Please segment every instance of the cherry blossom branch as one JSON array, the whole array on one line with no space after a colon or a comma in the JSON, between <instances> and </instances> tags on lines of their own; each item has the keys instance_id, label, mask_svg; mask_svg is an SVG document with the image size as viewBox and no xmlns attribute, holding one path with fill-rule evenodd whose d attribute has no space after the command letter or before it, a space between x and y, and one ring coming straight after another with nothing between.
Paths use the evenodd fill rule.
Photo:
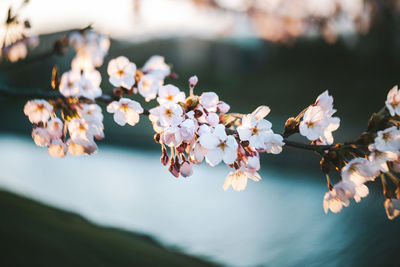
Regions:
<instances>
[{"instance_id":1,"label":"cherry blossom branch","mask_svg":"<svg viewBox=\"0 0 400 267\"><path fill-rule=\"evenodd\" d=\"M60 98L65 100L65 98L59 91L53 90L45 90L34 88L23 88L25 89L17 88L13 88L2 86L0 88L0 96L16 98L33 98L56 99ZM282 139L287 146L300 149L318 152L320 154L334 146L335 145L319 145L305 144L298 142L292 141L287 138ZM106 94L102 94L101 96L95 99L95 102L101 102L107 104L111 103L114 99L112 95ZM228 128L226 130L228 134L232 135L238 133L236 131ZM147 116L150 114L148 109L143 109L143 115ZM85 100L91 101L91 100L84 98L80 99Z\"/></svg>"},{"instance_id":2,"label":"cherry blossom branch","mask_svg":"<svg viewBox=\"0 0 400 267\"><path fill-rule=\"evenodd\" d=\"M161 145L161 162L175 178L193 175L193 164L200 164L205 160L211 167L223 162L232 170L224 181L223 189L227 190L230 186L237 191L244 190L248 178L258 182L261 178L257 172L260 168L260 153L280 154L285 146L316 152L321 156L320 166L322 171L326 176L329 190L324 197L324 211L339 212L353 197L357 203L369 193L365 183L372 181L382 173L388 173L389 169L400 173L400 130L398 126L400 111L400 92L396 86L389 92L384 108L372 115L366 132L362 133L356 141L335 144L332 133L340 127L340 118L332 116L337 112L333 105L333 97L326 91L319 95L314 103L308 106L296 116L290 118L286 121L284 135L274 134L271 122L264 118L271 112L268 106L260 106L248 114L229 113L230 106L219 98L215 92L203 92L195 95L194 89L198 81L197 76L192 76L188 81L190 93L187 98L185 92L171 84L164 84L164 79L172 74L170 66L165 63L164 57L156 55L151 57L140 69L126 57L120 56L109 61L107 68L108 79L115 89L104 94L100 86L102 78L96 67L101 66L109 47L109 38L90 32L76 32L69 35L66 44L74 47L77 53L71 63L71 70L59 76L57 67L52 69L51 90L9 88L0 86L0 96L37 98L27 102L24 107L24 113L33 124L32 137L37 146L47 147L50 156L64 158L67 153L73 156L95 153L98 149L95 140L104 139L103 108L95 102L106 103L106 111L113 114L114 122L121 126L129 125L134 127L140 120L140 115L146 115L151 122L154 132L154 140ZM384 182L385 206L390 219L400 214L400 195L395 199L388 199L392 195L390 185ZM157 100L156 106L149 110L144 109L138 101L131 99L132 95L144 97L145 101ZM287 139L294 134L298 134L306 138L310 144L300 143ZM329 175L331 169L341 173L338 183L332 184ZM395 182L396 192L400 192L400 183Z\"/></svg>"}]
</instances>

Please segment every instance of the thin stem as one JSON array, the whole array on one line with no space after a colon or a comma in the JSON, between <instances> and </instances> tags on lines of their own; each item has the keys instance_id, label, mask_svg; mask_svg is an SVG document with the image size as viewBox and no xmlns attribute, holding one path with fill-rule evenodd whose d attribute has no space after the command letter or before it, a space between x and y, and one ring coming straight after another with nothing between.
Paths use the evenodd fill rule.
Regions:
<instances>
[{"instance_id":1,"label":"thin stem","mask_svg":"<svg viewBox=\"0 0 400 267\"><path fill-rule=\"evenodd\" d=\"M381 172L380 176L383 188L383 193L386 198L390 198L390 190L389 192L388 187L384 174L382 173Z\"/></svg>"},{"instance_id":2,"label":"thin stem","mask_svg":"<svg viewBox=\"0 0 400 267\"><path fill-rule=\"evenodd\" d=\"M327 174L326 173L327 185L329 190L332 190L333 187L332 186L329 175Z\"/></svg>"},{"instance_id":3,"label":"thin stem","mask_svg":"<svg viewBox=\"0 0 400 267\"><path fill-rule=\"evenodd\" d=\"M393 174L390 172L386 172L386 173L396 186L399 186L400 185L400 181L398 177L397 177Z\"/></svg>"},{"instance_id":4,"label":"thin stem","mask_svg":"<svg viewBox=\"0 0 400 267\"><path fill-rule=\"evenodd\" d=\"M284 138L283 141L285 144L285 145L296 148L313 151L317 152L321 154L324 154L326 150L328 150L335 145L315 145L299 143L294 141L289 140L286 138Z\"/></svg>"}]
</instances>

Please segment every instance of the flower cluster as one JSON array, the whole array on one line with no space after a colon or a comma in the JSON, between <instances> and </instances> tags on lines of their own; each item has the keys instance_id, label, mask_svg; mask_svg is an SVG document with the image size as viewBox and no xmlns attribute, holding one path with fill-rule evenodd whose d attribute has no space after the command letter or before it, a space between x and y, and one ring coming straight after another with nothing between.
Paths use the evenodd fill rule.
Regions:
<instances>
[{"instance_id":1,"label":"flower cluster","mask_svg":"<svg viewBox=\"0 0 400 267\"><path fill-rule=\"evenodd\" d=\"M32 100L27 102L24 108L24 112L28 117L30 121L34 125L32 133L32 137L37 146L48 147L49 154L54 157L66 157L67 150L71 155L91 154L97 151L97 146L94 140L104 138L103 128L103 117L101 108L96 104L77 104L69 103L71 110L74 109L75 115L67 115L61 111L62 118L64 118L64 122L56 115L56 108L66 103L57 102L50 102L43 100Z\"/></svg>"},{"instance_id":2,"label":"flower cluster","mask_svg":"<svg viewBox=\"0 0 400 267\"><path fill-rule=\"evenodd\" d=\"M287 120L283 136L274 132L270 121L265 118L271 112L269 107L262 105L249 114L229 113L231 107L214 92L207 91L196 94L199 89L197 85L199 80L197 76L190 77L188 81L188 94L176 86L164 81L175 76L170 67L161 56L151 56L141 69L127 57L121 56L110 60L107 67L108 81L114 88L111 92L103 94L100 84L102 79L100 73L95 68L101 65L110 43L106 37L85 31L80 31L69 34L69 42L76 50L77 54L72 63L71 70L63 74L59 83L54 83L61 95L55 100L32 100L27 102L24 111L33 125L32 137L37 145L47 147L50 155L56 157L64 157L67 152L72 155L91 154L98 150L95 141L104 138L104 131L102 108L95 103L100 100L107 104L106 110L113 115L114 121L121 126L129 125L134 127L140 120L141 115L148 116L155 132L154 140L161 145L161 163L166 166L174 177L187 177L193 175L193 165L200 164L204 161L213 167L222 163L232 169L222 186L225 191L230 187L237 191L244 190L249 179L259 181L260 153L280 154L284 145L315 151L321 155L321 170L326 174L329 191L324 195L323 206L326 213L330 210L336 213L349 205L351 198L358 202L370 193L366 184L373 181L380 175L386 200L384 204L388 216L391 220L400 214L400 180L391 172L400 172L400 93L397 86L389 91L385 107L370 118L367 131L356 141L334 144L333 132L339 128L340 118L332 116L337 112L333 107L333 97L326 91L319 95L314 103L295 116ZM297 133L309 140L311 144L303 144L290 141L288 137ZM340 173L341 178L335 185L331 184L329 173L332 166ZM150 110L143 109L138 99L133 99L140 96L146 101L156 103ZM385 177L389 177L396 187L394 196Z\"/></svg>"},{"instance_id":3,"label":"flower cluster","mask_svg":"<svg viewBox=\"0 0 400 267\"><path fill-rule=\"evenodd\" d=\"M261 179L257 172L260 168L259 153L266 152L275 154L280 153L284 144L282 137L271 130L272 124L263 118L269 113L269 108L264 106L257 109L252 113L239 118L234 115L228 113L230 106L226 103L220 100L217 94L213 92L204 92L200 96L193 94L193 90L199 80L195 75L189 79L190 95L185 98L185 93L169 83L160 87L157 98L158 106L150 110L149 118L152 122L156 134L155 139L162 145L162 153L161 162L165 165L169 165L170 172L176 177L180 175L187 177L193 173L192 164L200 164L204 160L211 166L216 166L222 162L235 170L228 175L223 187L226 191L230 185L238 191L245 189L248 177L256 181ZM171 152L169 157L166 146L170 148Z\"/></svg>"},{"instance_id":4,"label":"flower cluster","mask_svg":"<svg viewBox=\"0 0 400 267\"><path fill-rule=\"evenodd\" d=\"M228 177L224 185L225 190L231 184L236 191L244 190L248 178L258 181L260 177L257 173L260 167L259 152L280 153L284 144L282 137L271 130L272 124L263 118L270 112L268 107L262 106L241 119L227 113L231 107L226 103L220 100L217 94L213 92L205 92L200 95L195 95L193 91L198 82L198 78L194 76L189 79L189 96L172 84L164 84L164 79L172 73L162 56L152 56L140 70L128 58L121 56L110 61L107 69L110 83L117 88L113 92L121 98L111 102L107 107L107 111L114 114L114 119L116 123L122 126L126 124L133 126L139 122L140 116L144 111L139 102L128 98L122 95L140 94L147 101L156 100L158 105L147 112L155 133L155 140L161 144L162 152L161 161L175 177L187 177L193 174L193 164L200 164L205 160L210 166L215 166L222 162L235 170Z\"/></svg>"},{"instance_id":5,"label":"flower cluster","mask_svg":"<svg viewBox=\"0 0 400 267\"><path fill-rule=\"evenodd\" d=\"M370 192L365 184L374 180L380 175L384 189L384 194L386 198L384 205L389 219L393 219L400 214L400 181L392 172L400 172L400 132L397 121L399 114L397 108L398 103L397 98L400 98L397 86L396 86L390 90L387 97L386 106L388 114L384 115L377 114L371 118L370 123L376 123L377 120L384 125L383 129L371 134L366 133L365 136L370 136L372 141L365 144L368 145L365 151L359 150L358 152L364 155L363 157L352 154L354 158L349 161L341 170L341 180L337 183L325 194L323 204L326 213L330 210L335 213L339 212L343 206L347 207L353 197L357 203ZM393 198L386 181L385 176L389 177L393 182L396 187L396 197ZM352 145L353 151L357 152L357 145ZM362 144L358 148L362 149ZM383 110L383 114L387 111Z\"/></svg>"},{"instance_id":6,"label":"flower cluster","mask_svg":"<svg viewBox=\"0 0 400 267\"><path fill-rule=\"evenodd\" d=\"M333 97L328 94L328 91L326 91L317 98L316 102L307 109L304 114L302 121L300 122L299 129L300 134L304 136L311 141L313 141L319 144L332 144L334 140L332 132L338 129L340 125L340 118L331 116L337 111L333 107Z\"/></svg>"}]
</instances>

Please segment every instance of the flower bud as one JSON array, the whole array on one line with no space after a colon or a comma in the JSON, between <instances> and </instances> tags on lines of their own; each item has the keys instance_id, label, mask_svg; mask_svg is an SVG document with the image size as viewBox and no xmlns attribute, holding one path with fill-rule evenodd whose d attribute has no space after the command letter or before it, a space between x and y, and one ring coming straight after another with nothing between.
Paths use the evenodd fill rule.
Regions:
<instances>
[{"instance_id":1,"label":"flower bud","mask_svg":"<svg viewBox=\"0 0 400 267\"><path fill-rule=\"evenodd\" d=\"M178 74L174 72L171 72L169 76L171 79L177 79L178 78Z\"/></svg>"},{"instance_id":2,"label":"flower bud","mask_svg":"<svg viewBox=\"0 0 400 267\"><path fill-rule=\"evenodd\" d=\"M190 77L189 81L188 79L189 86L191 89L195 87L197 85L198 81L198 77L195 75L191 77Z\"/></svg>"},{"instance_id":3,"label":"flower bud","mask_svg":"<svg viewBox=\"0 0 400 267\"><path fill-rule=\"evenodd\" d=\"M174 162L176 170L177 168L177 170L179 174L180 170L181 165L179 161L179 157L177 156L175 156L175 161Z\"/></svg>"},{"instance_id":4,"label":"flower bud","mask_svg":"<svg viewBox=\"0 0 400 267\"><path fill-rule=\"evenodd\" d=\"M248 147L249 145L249 141L241 141L242 146L244 147Z\"/></svg>"},{"instance_id":5,"label":"flower bud","mask_svg":"<svg viewBox=\"0 0 400 267\"><path fill-rule=\"evenodd\" d=\"M114 88L113 92L114 96L119 97L117 98L122 97L123 93L124 95L124 90L122 88L118 87L116 88Z\"/></svg>"},{"instance_id":6,"label":"flower bud","mask_svg":"<svg viewBox=\"0 0 400 267\"><path fill-rule=\"evenodd\" d=\"M161 163L165 166L168 164L169 158L167 152L165 148L163 148L162 153L162 155L160 159Z\"/></svg>"},{"instance_id":7,"label":"flower bud","mask_svg":"<svg viewBox=\"0 0 400 267\"><path fill-rule=\"evenodd\" d=\"M156 143L160 143L161 134L159 133L158 133L154 135L154 139Z\"/></svg>"},{"instance_id":8,"label":"flower bud","mask_svg":"<svg viewBox=\"0 0 400 267\"><path fill-rule=\"evenodd\" d=\"M57 40L54 44L53 47L54 52L59 55L65 55L68 49L68 39L66 36L62 38Z\"/></svg>"},{"instance_id":9,"label":"flower bud","mask_svg":"<svg viewBox=\"0 0 400 267\"><path fill-rule=\"evenodd\" d=\"M177 147L177 151L180 153L183 153L185 150L187 146L187 143L183 142Z\"/></svg>"},{"instance_id":10,"label":"flower bud","mask_svg":"<svg viewBox=\"0 0 400 267\"><path fill-rule=\"evenodd\" d=\"M298 121L294 118L292 117L288 119L285 124L284 132L283 136L286 137L287 137L293 134L298 132L299 131L298 127L299 125L299 121Z\"/></svg>"},{"instance_id":11,"label":"flower bud","mask_svg":"<svg viewBox=\"0 0 400 267\"><path fill-rule=\"evenodd\" d=\"M329 159L334 160L337 158L337 152L334 150L329 150L328 155Z\"/></svg>"},{"instance_id":12,"label":"flower bud","mask_svg":"<svg viewBox=\"0 0 400 267\"><path fill-rule=\"evenodd\" d=\"M196 109L195 111L194 109L194 114L195 118L200 118L203 114L204 113L200 110Z\"/></svg>"},{"instance_id":13,"label":"flower bud","mask_svg":"<svg viewBox=\"0 0 400 267\"><path fill-rule=\"evenodd\" d=\"M171 158L171 160L169 168L168 168L171 174L177 178L179 177L179 171L176 167L176 166L175 162L173 158Z\"/></svg>"},{"instance_id":14,"label":"flower bud","mask_svg":"<svg viewBox=\"0 0 400 267\"><path fill-rule=\"evenodd\" d=\"M193 173L193 168L191 164L187 161L186 161L184 162L183 162L180 168L180 173L183 177L187 177L192 175Z\"/></svg>"}]
</instances>

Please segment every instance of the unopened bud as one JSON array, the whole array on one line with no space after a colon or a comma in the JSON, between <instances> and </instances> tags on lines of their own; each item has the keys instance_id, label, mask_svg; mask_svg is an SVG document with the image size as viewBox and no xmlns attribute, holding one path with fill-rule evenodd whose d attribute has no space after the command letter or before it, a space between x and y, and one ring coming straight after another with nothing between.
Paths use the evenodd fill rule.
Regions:
<instances>
[{"instance_id":1,"label":"unopened bud","mask_svg":"<svg viewBox=\"0 0 400 267\"><path fill-rule=\"evenodd\" d=\"M25 20L24 23L24 27L28 29L32 28L31 27L31 25L29 21L29 20Z\"/></svg>"},{"instance_id":2,"label":"unopened bud","mask_svg":"<svg viewBox=\"0 0 400 267\"><path fill-rule=\"evenodd\" d=\"M114 96L118 97L118 98L122 97L123 93L124 95L124 90L122 88L118 87L116 88L114 88L113 92Z\"/></svg>"},{"instance_id":3,"label":"unopened bud","mask_svg":"<svg viewBox=\"0 0 400 267\"><path fill-rule=\"evenodd\" d=\"M67 51L68 45L68 40L66 36L62 38L57 40L54 44L53 47L54 52L59 55L65 55Z\"/></svg>"},{"instance_id":4,"label":"unopened bud","mask_svg":"<svg viewBox=\"0 0 400 267\"><path fill-rule=\"evenodd\" d=\"M185 150L187 146L187 143L183 142L177 147L177 151L180 153L183 153Z\"/></svg>"},{"instance_id":5,"label":"unopened bud","mask_svg":"<svg viewBox=\"0 0 400 267\"><path fill-rule=\"evenodd\" d=\"M191 164L187 161L186 161L184 162L183 162L180 168L180 173L183 177L187 177L192 175L193 173L193 168Z\"/></svg>"},{"instance_id":6,"label":"unopened bud","mask_svg":"<svg viewBox=\"0 0 400 267\"><path fill-rule=\"evenodd\" d=\"M285 124L284 132L283 136L286 137L287 137L299 131L298 126L299 126L299 122L294 118L292 117L288 119Z\"/></svg>"},{"instance_id":7,"label":"unopened bud","mask_svg":"<svg viewBox=\"0 0 400 267\"><path fill-rule=\"evenodd\" d=\"M168 164L169 158L167 152L165 148L163 148L162 153L162 155L160 159L161 163L165 166Z\"/></svg>"},{"instance_id":8,"label":"unopened bud","mask_svg":"<svg viewBox=\"0 0 400 267\"><path fill-rule=\"evenodd\" d=\"M235 161L233 165L236 170L240 168L240 167L236 161Z\"/></svg>"},{"instance_id":9,"label":"unopened bud","mask_svg":"<svg viewBox=\"0 0 400 267\"><path fill-rule=\"evenodd\" d=\"M173 158L171 158L171 160L170 165L168 169L172 175L176 177L177 179L179 176L179 171L176 167L176 166L175 162Z\"/></svg>"},{"instance_id":10,"label":"unopened bud","mask_svg":"<svg viewBox=\"0 0 400 267\"><path fill-rule=\"evenodd\" d=\"M160 143L161 134L159 133L158 133L154 135L154 139L156 143Z\"/></svg>"},{"instance_id":11,"label":"unopened bud","mask_svg":"<svg viewBox=\"0 0 400 267\"><path fill-rule=\"evenodd\" d=\"M175 166L176 170L177 168L177 170L179 174L181 163L180 165L179 158L178 156L175 156L175 164L174 162Z\"/></svg>"},{"instance_id":12,"label":"unopened bud","mask_svg":"<svg viewBox=\"0 0 400 267\"><path fill-rule=\"evenodd\" d=\"M241 143L243 147L248 147L249 145L249 141L242 141Z\"/></svg>"},{"instance_id":13,"label":"unopened bud","mask_svg":"<svg viewBox=\"0 0 400 267\"><path fill-rule=\"evenodd\" d=\"M195 119L196 118L200 118L203 114L204 113L200 110L196 109L194 112Z\"/></svg>"},{"instance_id":14,"label":"unopened bud","mask_svg":"<svg viewBox=\"0 0 400 267\"><path fill-rule=\"evenodd\" d=\"M178 74L174 72L171 72L169 76L169 77L173 79L177 79L178 78Z\"/></svg>"},{"instance_id":15,"label":"unopened bud","mask_svg":"<svg viewBox=\"0 0 400 267\"><path fill-rule=\"evenodd\" d=\"M195 75L191 77L190 78L188 81L190 89L191 88L193 88L197 85L198 81L198 77Z\"/></svg>"},{"instance_id":16,"label":"unopened bud","mask_svg":"<svg viewBox=\"0 0 400 267\"><path fill-rule=\"evenodd\" d=\"M335 160L337 157L337 152L335 150L331 150L328 152L328 156L330 160Z\"/></svg>"}]
</instances>

